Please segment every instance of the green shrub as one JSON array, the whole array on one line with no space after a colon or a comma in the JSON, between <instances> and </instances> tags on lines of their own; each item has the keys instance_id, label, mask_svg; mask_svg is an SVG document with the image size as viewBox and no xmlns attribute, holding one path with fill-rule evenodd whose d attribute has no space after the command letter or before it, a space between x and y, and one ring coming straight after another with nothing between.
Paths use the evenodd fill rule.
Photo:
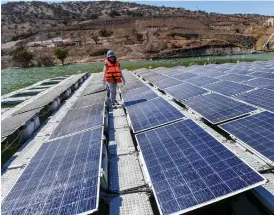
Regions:
<instances>
[{"instance_id":1,"label":"green shrub","mask_svg":"<svg viewBox=\"0 0 274 215\"><path fill-rule=\"evenodd\" d=\"M64 60L67 58L68 54L68 49L64 48L62 48L58 47L54 49L54 53L56 57L60 60L61 60L63 66L64 64Z\"/></svg>"},{"instance_id":2,"label":"green shrub","mask_svg":"<svg viewBox=\"0 0 274 215\"><path fill-rule=\"evenodd\" d=\"M102 37L108 37L112 35L114 33L110 30L102 29L99 31L99 35Z\"/></svg>"},{"instance_id":3,"label":"green shrub","mask_svg":"<svg viewBox=\"0 0 274 215\"><path fill-rule=\"evenodd\" d=\"M139 33L137 33L135 34L137 41L142 41L143 39L143 34Z\"/></svg>"},{"instance_id":4,"label":"green shrub","mask_svg":"<svg viewBox=\"0 0 274 215\"><path fill-rule=\"evenodd\" d=\"M34 56L33 55L31 52L27 51L27 49L23 47L19 47L21 48L17 48L14 52L13 50L12 57L13 61L17 63L20 66L25 68L30 66L31 62L32 61Z\"/></svg>"}]
</instances>

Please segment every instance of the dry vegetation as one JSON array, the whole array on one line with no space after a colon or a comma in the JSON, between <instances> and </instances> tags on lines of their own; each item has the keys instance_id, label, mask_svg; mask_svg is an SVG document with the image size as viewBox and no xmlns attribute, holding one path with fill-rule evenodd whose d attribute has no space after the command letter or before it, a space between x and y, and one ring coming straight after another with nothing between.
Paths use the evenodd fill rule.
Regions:
<instances>
[{"instance_id":1,"label":"dry vegetation","mask_svg":"<svg viewBox=\"0 0 274 215\"><path fill-rule=\"evenodd\" d=\"M67 62L85 62L103 60L105 51L109 49L115 50L120 59L132 59L149 58L161 53L178 49L196 48L207 45L231 45L249 49L254 48L260 49L262 43L271 33L271 31L261 27L265 17L256 14L234 15L227 15L212 13L207 13L203 11L191 11L180 8L158 7L133 3L102 1L53 3L37 2L10 2L2 5L1 11L2 13L2 29L1 33L2 39L2 55L6 62L14 48L35 41L50 40L55 37L68 38L72 40L79 39L82 41L82 46L74 46L68 47L70 53ZM38 47L27 48L36 55L44 52L53 53L54 48ZM172 31L176 34L173 36L169 35Z\"/></svg>"}]
</instances>

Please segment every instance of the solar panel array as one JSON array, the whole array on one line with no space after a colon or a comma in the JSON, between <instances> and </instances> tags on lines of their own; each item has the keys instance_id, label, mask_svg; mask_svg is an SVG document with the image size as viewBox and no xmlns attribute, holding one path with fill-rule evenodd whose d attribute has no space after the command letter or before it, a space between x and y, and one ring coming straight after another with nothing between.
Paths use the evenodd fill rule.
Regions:
<instances>
[{"instance_id":1,"label":"solar panel array","mask_svg":"<svg viewBox=\"0 0 274 215\"><path fill-rule=\"evenodd\" d=\"M102 141L102 133L103 127L79 134L73 136L51 141L43 144L31 161L27 166L22 174L2 203L2 215L15 214L46 214L50 215L55 214L79 214L93 212L98 208L99 200L99 172L101 168L100 164Z\"/></svg>"},{"instance_id":2,"label":"solar panel array","mask_svg":"<svg viewBox=\"0 0 274 215\"><path fill-rule=\"evenodd\" d=\"M100 171L101 167L103 128L105 93L104 92L80 97L60 122L51 135L51 140L42 144L38 151L31 160L11 190L4 198L2 202L2 214L6 215L15 214L23 214L27 215L32 214L71 214L71 215L92 213L98 210L99 202ZM60 138L52 139L56 137Z\"/></svg>"},{"instance_id":3,"label":"solar panel array","mask_svg":"<svg viewBox=\"0 0 274 215\"><path fill-rule=\"evenodd\" d=\"M219 123L224 121L220 119L230 119L250 113L250 111L255 109L246 105L259 107L269 111L273 111L272 98L272 92L274 88L274 83L272 77L274 74L274 66L272 61L269 62L243 63L234 64L230 63L218 65L214 65L183 67L178 66L170 69L161 68L152 70L143 70L138 76L145 78L146 75L153 76L152 74L160 73L168 78L153 82L152 84L182 103L186 105L187 101L191 99L206 96L205 99L210 98L207 94L211 91L211 93L217 93L226 96L221 99L224 103L224 104L220 106L225 108L220 115L219 111L221 110L216 109L215 104L206 103L210 106L205 109L210 112L198 110L199 103L195 104L197 110L206 120L209 114L213 120ZM233 109L226 107L231 103L233 103ZM240 100L247 103L247 105L238 102L235 100ZM213 117L210 115L216 111L217 116ZM175 81L174 80L182 81L182 83ZM214 94L213 97L217 97Z\"/></svg>"},{"instance_id":4,"label":"solar panel array","mask_svg":"<svg viewBox=\"0 0 274 215\"><path fill-rule=\"evenodd\" d=\"M186 120L164 126L136 135L151 181L158 206L162 214L181 214L220 200L260 185L266 181L262 177L238 158L230 151L191 120Z\"/></svg>"},{"instance_id":5,"label":"solar panel array","mask_svg":"<svg viewBox=\"0 0 274 215\"><path fill-rule=\"evenodd\" d=\"M220 126L223 129L240 140L245 143L250 147L274 163L274 114L269 112L264 112L260 113L230 122L224 124Z\"/></svg>"},{"instance_id":6,"label":"solar panel array","mask_svg":"<svg viewBox=\"0 0 274 215\"><path fill-rule=\"evenodd\" d=\"M45 106L49 104L55 99L68 89L75 83L85 76L87 76L86 72L85 74L81 74L72 76L61 83L60 86L58 85L52 90L48 92L38 99L34 100L33 102L29 103L18 110L14 112L12 116L1 121L1 133L2 137L6 137L10 135L15 132L18 128L25 124L27 121L31 119L41 111Z\"/></svg>"},{"instance_id":7,"label":"solar panel array","mask_svg":"<svg viewBox=\"0 0 274 215\"><path fill-rule=\"evenodd\" d=\"M14 115L22 113L36 109L42 108L47 105L49 104L55 99L63 93L73 85L79 81L79 80L85 76L86 76L86 73L83 74L75 75L74 75L60 83L60 87L59 85L52 90L44 94L41 98L37 99L21 108L12 115Z\"/></svg>"}]
</instances>

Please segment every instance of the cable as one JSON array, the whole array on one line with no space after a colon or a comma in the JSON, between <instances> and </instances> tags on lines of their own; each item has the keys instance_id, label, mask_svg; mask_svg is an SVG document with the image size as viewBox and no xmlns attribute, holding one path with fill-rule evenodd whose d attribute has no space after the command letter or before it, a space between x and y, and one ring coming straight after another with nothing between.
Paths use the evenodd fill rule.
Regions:
<instances>
[{"instance_id":1,"label":"cable","mask_svg":"<svg viewBox=\"0 0 274 215\"><path fill-rule=\"evenodd\" d=\"M1 151L1 156L6 150L16 148L20 143L22 139L23 129L14 140L7 146L2 150L4 151ZM20 135L21 136L20 140L19 140L17 145L15 147L11 148L10 147L17 139ZM8 141L7 142L8 144Z\"/></svg>"},{"instance_id":2,"label":"cable","mask_svg":"<svg viewBox=\"0 0 274 215\"><path fill-rule=\"evenodd\" d=\"M146 184L144 185L138 186L133 188L125 189L127 190L118 191L107 189L101 188L104 192L108 194L121 195L127 194L134 193L144 192L151 193L151 190L149 189L142 189L144 188L148 188L148 185Z\"/></svg>"}]
</instances>

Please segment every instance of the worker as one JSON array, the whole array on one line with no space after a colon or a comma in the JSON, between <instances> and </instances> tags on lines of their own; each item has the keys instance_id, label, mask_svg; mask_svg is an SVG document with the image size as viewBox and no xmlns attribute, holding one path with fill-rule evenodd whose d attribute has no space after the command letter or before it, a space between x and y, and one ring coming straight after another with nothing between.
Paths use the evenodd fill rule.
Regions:
<instances>
[{"instance_id":1,"label":"worker","mask_svg":"<svg viewBox=\"0 0 274 215\"><path fill-rule=\"evenodd\" d=\"M110 101L113 108L114 108L119 104L116 99L116 92L117 84L121 83L125 84L125 80L123 74L122 74L119 61L116 58L115 53L111 50L110 49L107 53L107 59L105 60L104 73L104 81L105 81L107 86L108 94L109 101Z\"/></svg>"}]
</instances>

